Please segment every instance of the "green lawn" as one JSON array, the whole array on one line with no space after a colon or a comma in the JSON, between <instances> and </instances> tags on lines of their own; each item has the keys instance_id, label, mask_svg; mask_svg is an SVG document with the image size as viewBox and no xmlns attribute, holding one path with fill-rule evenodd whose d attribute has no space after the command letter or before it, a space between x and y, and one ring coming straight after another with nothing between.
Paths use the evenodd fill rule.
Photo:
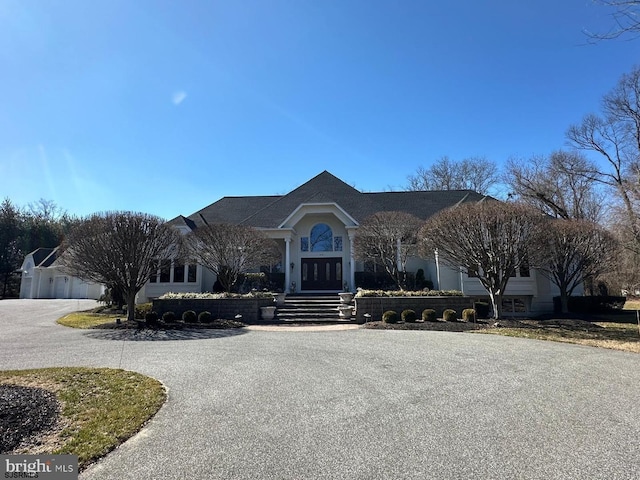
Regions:
<instances>
[{"instance_id":1,"label":"green lawn","mask_svg":"<svg viewBox=\"0 0 640 480\"><path fill-rule=\"evenodd\" d=\"M81 469L109 452L140 430L143 426L160 408L166 400L166 392L162 384L156 380L134 372L104 368L47 368L35 370L6 371L0 372L0 383L43 388L54 392L62 407L58 427L44 438L40 447L28 447L23 453L78 454Z\"/></svg>"},{"instance_id":2,"label":"green lawn","mask_svg":"<svg viewBox=\"0 0 640 480\"><path fill-rule=\"evenodd\" d=\"M68 327L85 329L102 326L106 324L111 324L115 323L117 318L124 320L126 320L126 315L120 315L96 313L95 311L91 310L89 311L75 312L67 315L57 320L57 323Z\"/></svg>"}]
</instances>

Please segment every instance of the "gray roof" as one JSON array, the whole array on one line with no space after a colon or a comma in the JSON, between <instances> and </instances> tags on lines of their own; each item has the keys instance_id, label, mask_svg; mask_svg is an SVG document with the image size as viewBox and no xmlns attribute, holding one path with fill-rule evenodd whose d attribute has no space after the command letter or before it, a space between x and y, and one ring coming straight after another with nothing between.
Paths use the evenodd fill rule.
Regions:
<instances>
[{"instance_id":1,"label":"gray roof","mask_svg":"<svg viewBox=\"0 0 640 480\"><path fill-rule=\"evenodd\" d=\"M245 225L264 228L277 228L300 204L311 203L336 203L357 221L361 221L368 216L381 211L403 211L425 219L444 209L460 203L481 201L486 197L476 192L468 190L428 191L411 191L364 193L347 184L327 171L323 172L287 194L280 196L259 196L225 197L187 217L180 216L170 221L171 225L186 224L192 229L205 224L228 223Z\"/></svg>"},{"instance_id":2,"label":"gray roof","mask_svg":"<svg viewBox=\"0 0 640 480\"><path fill-rule=\"evenodd\" d=\"M57 248L38 248L31 253L36 267L48 267L56 260L57 256Z\"/></svg>"}]
</instances>

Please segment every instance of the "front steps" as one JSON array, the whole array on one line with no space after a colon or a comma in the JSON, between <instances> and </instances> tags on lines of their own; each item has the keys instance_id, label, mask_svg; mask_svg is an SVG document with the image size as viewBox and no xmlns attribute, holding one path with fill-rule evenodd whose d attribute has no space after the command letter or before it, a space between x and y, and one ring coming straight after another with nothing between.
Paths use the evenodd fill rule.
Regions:
<instances>
[{"instance_id":1,"label":"front steps","mask_svg":"<svg viewBox=\"0 0 640 480\"><path fill-rule=\"evenodd\" d=\"M355 321L355 317L348 319L339 317L338 307L340 304L340 299L337 294L319 295L302 295L290 294L286 296L284 305L278 306L276 310L276 320L285 323L351 323Z\"/></svg>"}]
</instances>

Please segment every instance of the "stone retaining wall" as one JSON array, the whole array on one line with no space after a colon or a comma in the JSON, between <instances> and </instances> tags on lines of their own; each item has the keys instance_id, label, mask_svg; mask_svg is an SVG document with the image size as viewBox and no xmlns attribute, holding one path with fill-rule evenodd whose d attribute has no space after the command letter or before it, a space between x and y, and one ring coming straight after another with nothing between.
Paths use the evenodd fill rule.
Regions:
<instances>
[{"instance_id":1,"label":"stone retaining wall","mask_svg":"<svg viewBox=\"0 0 640 480\"><path fill-rule=\"evenodd\" d=\"M408 309L414 310L420 319L423 309L432 309L436 311L436 315L441 319L444 309L452 309L457 312L458 318L462 318L462 310L469 308L473 308L473 300L471 297L457 296L430 296L412 297L359 297L355 298L356 312L356 320L359 322L364 322L366 313L371 315L370 321L380 321L384 312L389 310L393 310L400 314L403 310Z\"/></svg>"},{"instance_id":2,"label":"stone retaining wall","mask_svg":"<svg viewBox=\"0 0 640 480\"><path fill-rule=\"evenodd\" d=\"M235 318L238 314L242 315L242 321L246 323L253 323L260 320L260 306L274 306L274 299L266 298L226 298L222 299L153 299L153 310L161 317L163 313L171 311L175 313L177 318L181 318L182 314L186 311L191 310L195 311L197 315L204 311L209 311L215 319L224 319L231 320Z\"/></svg>"}]
</instances>

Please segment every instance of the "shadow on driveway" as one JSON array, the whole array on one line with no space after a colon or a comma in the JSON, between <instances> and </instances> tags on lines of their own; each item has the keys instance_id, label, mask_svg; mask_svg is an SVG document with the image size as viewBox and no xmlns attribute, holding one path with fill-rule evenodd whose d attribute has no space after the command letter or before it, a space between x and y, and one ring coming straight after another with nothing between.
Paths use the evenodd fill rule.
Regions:
<instances>
[{"instance_id":1,"label":"shadow on driveway","mask_svg":"<svg viewBox=\"0 0 640 480\"><path fill-rule=\"evenodd\" d=\"M101 340L130 341L165 341L213 339L241 335L248 332L243 328L231 328L229 329L189 329L175 330L143 329L139 330L133 329L94 329L84 332L87 337Z\"/></svg>"}]
</instances>

